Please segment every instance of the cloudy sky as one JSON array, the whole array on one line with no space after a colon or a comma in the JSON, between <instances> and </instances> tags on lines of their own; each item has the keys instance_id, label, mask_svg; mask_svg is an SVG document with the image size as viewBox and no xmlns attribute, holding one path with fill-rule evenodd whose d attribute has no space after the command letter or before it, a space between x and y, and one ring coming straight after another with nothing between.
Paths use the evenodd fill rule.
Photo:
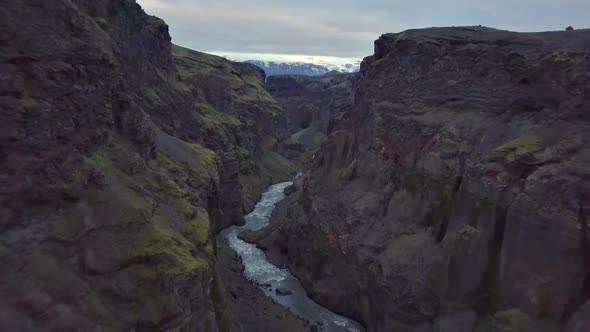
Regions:
<instances>
[{"instance_id":1,"label":"cloudy sky","mask_svg":"<svg viewBox=\"0 0 590 332\"><path fill-rule=\"evenodd\" d=\"M270 60L277 54L288 55L292 58L303 58L309 55L349 58L360 58L372 54L373 42L381 33L396 32L411 28L458 25L482 25L518 31L533 31L562 30L571 25L577 28L590 26L590 0L389 0L137 0L147 13L163 18L169 25L174 43L194 49L219 54L245 54L262 54Z\"/></svg>"}]
</instances>

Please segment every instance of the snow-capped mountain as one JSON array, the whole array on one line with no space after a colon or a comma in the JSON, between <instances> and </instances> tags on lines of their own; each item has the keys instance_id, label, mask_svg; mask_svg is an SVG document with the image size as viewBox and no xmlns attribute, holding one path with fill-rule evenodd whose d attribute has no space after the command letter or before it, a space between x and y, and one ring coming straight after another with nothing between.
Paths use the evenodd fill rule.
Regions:
<instances>
[{"instance_id":1,"label":"snow-capped mountain","mask_svg":"<svg viewBox=\"0 0 590 332\"><path fill-rule=\"evenodd\" d=\"M252 60L246 60L245 62L256 65L264 70L267 76L280 75L297 75L318 76L322 76L329 72L334 71L345 73L349 73L358 71L360 66L360 60L352 63L340 64L335 64L325 63L319 64L300 62L281 62Z\"/></svg>"}]
</instances>

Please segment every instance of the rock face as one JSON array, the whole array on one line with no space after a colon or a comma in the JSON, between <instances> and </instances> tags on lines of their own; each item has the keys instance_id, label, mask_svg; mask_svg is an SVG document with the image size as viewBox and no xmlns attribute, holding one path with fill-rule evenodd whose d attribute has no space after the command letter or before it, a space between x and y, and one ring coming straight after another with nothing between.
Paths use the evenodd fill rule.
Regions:
<instances>
[{"instance_id":1,"label":"rock face","mask_svg":"<svg viewBox=\"0 0 590 332\"><path fill-rule=\"evenodd\" d=\"M0 331L144 331L151 330L214 331L238 326L227 313L215 275L212 231L238 220L267 183L288 175L291 170L288 161L272 150L285 122L279 105L263 90L264 74L253 65L237 64L171 45L167 25L159 19L146 15L135 1L43 0L16 0L3 4L0 10L0 92L0 239Z\"/></svg>"},{"instance_id":2,"label":"rock face","mask_svg":"<svg viewBox=\"0 0 590 332\"><path fill-rule=\"evenodd\" d=\"M375 54L365 59L354 87L354 103L331 132L293 193L280 205L275 217L282 225L260 240L278 261L288 259L288 264L317 302L362 321L369 331L410 331L428 328L428 322L452 326L499 326L496 330L567 323L572 317L572 331L585 322L580 314L590 295L590 235L587 230L590 201L590 30L522 34L477 27L473 28L437 28L384 35L375 42ZM457 318L468 312L469 323Z\"/></svg>"}]
</instances>

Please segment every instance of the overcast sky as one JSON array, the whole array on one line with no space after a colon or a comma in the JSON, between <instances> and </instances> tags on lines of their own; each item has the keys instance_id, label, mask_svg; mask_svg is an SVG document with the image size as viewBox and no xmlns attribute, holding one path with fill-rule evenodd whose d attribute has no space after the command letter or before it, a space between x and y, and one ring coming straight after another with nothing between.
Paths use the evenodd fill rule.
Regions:
<instances>
[{"instance_id":1,"label":"overcast sky","mask_svg":"<svg viewBox=\"0 0 590 332\"><path fill-rule=\"evenodd\" d=\"M564 30L569 25L579 28L590 25L590 0L489 0L485 1L471 0L316 0L137 0L147 13L163 18L169 25L173 41L177 44L201 51L223 53L295 54L359 58L372 54L374 41L381 33L396 32L411 28L458 25L481 25L518 31Z\"/></svg>"}]
</instances>

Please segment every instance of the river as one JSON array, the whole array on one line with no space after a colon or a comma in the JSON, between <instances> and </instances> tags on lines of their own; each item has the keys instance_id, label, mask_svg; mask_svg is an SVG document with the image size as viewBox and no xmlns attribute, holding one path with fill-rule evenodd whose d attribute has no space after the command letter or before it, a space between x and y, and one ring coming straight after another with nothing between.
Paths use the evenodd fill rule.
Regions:
<instances>
[{"instance_id":1,"label":"river","mask_svg":"<svg viewBox=\"0 0 590 332\"><path fill-rule=\"evenodd\" d=\"M292 184L292 182L283 182L269 187L251 213L245 216L245 226L233 226L222 231L221 235L227 241L229 245L240 257L244 266L244 276L255 285L264 291L266 295L287 308L296 315L319 327L319 331L336 331L364 332L361 325L354 321L330 311L318 304L308 297L304 289L297 278L292 275L287 269L281 269L270 262L264 252L253 244L248 243L238 238L238 234L244 230L257 231L269 225L271 215L277 203L285 198L284 189ZM287 295L280 295L275 292L277 288L289 290L293 294Z\"/></svg>"}]
</instances>

